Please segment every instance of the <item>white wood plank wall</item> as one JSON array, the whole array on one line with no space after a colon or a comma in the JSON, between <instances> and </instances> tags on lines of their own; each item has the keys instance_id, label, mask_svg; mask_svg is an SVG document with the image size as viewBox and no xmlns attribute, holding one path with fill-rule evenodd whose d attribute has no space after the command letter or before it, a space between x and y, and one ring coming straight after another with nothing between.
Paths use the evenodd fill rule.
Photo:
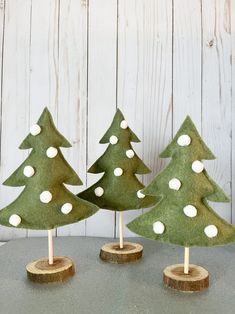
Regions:
<instances>
[{"instance_id":1,"label":"white wood plank wall","mask_svg":"<svg viewBox=\"0 0 235 314\"><path fill-rule=\"evenodd\" d=\"M65 156L79 174L84 184L84 187L70 188L75 193L98 180L99 175L87 174L86 170L102 153L107 146L98 143L110 123L116 108L120 107L133 130L143 141L134 147L146 164L152 168L152 173L141 177L146 185L168 162L160 159L158 155L175 133L186 115L190 114L204 138L219 159L206 163L209 173L224 189L231 198L231 204L212 204L217 212L229 221L235 223L235 214L232 206L235 201L235 100L235 0L60 0L0 0L0 106L1 122L0 179L2 183L26 157L28 153L17 148L27 133L31 124L35 122L45 105L49 107L60 130L73 144L73 148L64 150ZM84 235L116 237L118 228L115 212L100 210L97 214L85 221L55 230L57 236ZM46 235L44 231L29 231L0 227L0 241L18 237ZM0 204L1 208L16 198L22 188L5 187L0 185ZM130 211L123 214L126 223L145 210ZM125 237L133 235L125 228Z\"/></svg>"}]
</instances>

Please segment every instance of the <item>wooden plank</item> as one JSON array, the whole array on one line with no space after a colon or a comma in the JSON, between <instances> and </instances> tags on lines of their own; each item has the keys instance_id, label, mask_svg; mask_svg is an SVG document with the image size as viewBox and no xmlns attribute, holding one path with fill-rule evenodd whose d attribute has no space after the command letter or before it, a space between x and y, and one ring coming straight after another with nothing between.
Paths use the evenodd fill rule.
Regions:
<instances>
[{"instance_id":1,"label":"wooden plank","mask_svg":"<svg viewBox=\"0 0 235 314\"><path fill-rule=\"evenodd\" d=\"M2 80L2 76L3 66L2 68L3 62L3 54L4 36L5 18L5 2L4 0L0 0L0 96L2 101L2 84L3 84Z\"/></svg>"},{"instance_id":2,"label":"wooden plank","mask_svg":"<svg viewBox=\"0 0 235 314\"><path fill-rule=\"evenodd\" d=\"M175 0L173 10L174 17L173 18L174 22L173 29L174 32L173 37L173 133L175 134L178 129L187 115L190 115L200 132L201 130L201 2L192 0Z\"/></svg>"},{"instance_id":3,"label":"wooden plank","mask_svg":"<svg viewBox=\"0 0 235 314\"><path fill-rule=\"evenodd\" d=\"M30 71L30 109L29 113L30 119L30 124L34 124L39 117L44 107L47 106L52 114L55 122L57 125L58 105L58 29L59 7L59 0L41 0L43 1L32 0L31 42L30 57ZM28 231L28 236L46 236L48 231L30 231Z\"/></svg>"},{"instance_id":4,"label":"wooden plank","mask_svg":"<svg viewBox=\"0 0 235 314\"><path fill-rule=\"evenodd\" d=\"M158 1L152 0L147 3L140 0L127 1L119 0L118 48L118 105L122 109L130 126L133 130L140 138L142 142L135 145L135 149L138 154L153 171L151 174L140 177L140 180L146 184L150 182L153 177L164 166L165 161L159 159L158 155L170 139L172 133L171 126L171 109L172 105L171 101L172 59L172 1ZM124 225L142 213L138 210L128 211L124 213ZM125 227L124 232L124 236L133 236L134 234ZM117 227L117 237L119 228Z\"/></svg>"},{"instance_id":5,"label":"wooden plank","mask_svg":"<svg viewBox=\"0 0 235 314\"><path fill-rule=\"evenodd\" d=\"M143 133L143 107L141 95L142 89L142 79L143 75L142 70L143 52L142 47L143 37L143 12L140 1L124 1L120 0L118 8L118 64L117 99L118 106L122 111L130 127L142 141ZM132 210L123 212L123 220L124 224L123 233L124 237L135 235L126 226L127 223L132 220L142 212L139 210ZM139 157L143 159L143 142L134 144L134 148ZM116 237L119 237L119 219L116 219ZM143 181L143 176L139 176L140 181ZM115 216L119 216L117 212Z\"/></svg>"},{"instance_id":6,"label":"wooden plank","mask_svg":"<svg viewBox=\"0 0 235 314\"><path fill-rule=\"evenodd\" d=\"M202 3L203 55L202 99L202 106L203 112L202 117L203 137L218 159L212 162L207 162L207 168L210 174L213 178L223 189L231 197L231 132L232 128L231 111L231 54L231 42L230 1L224 0L203 0ZM212 206L220 215L231 222L231 204L213 203Z\"/></svg>"},{"instance_id":7,"label":"wooden plank","mask_svg":"<svg viewBox=\"0 0 235 314\"><path fill-rule=\"evenodd\" d=\"M116 52L117 30L117 0L89 0L89 15L88 70L88 122L87 133L88 149L87 154L88 166L92 165L97 158L100 157L106 148L106 145L100 145L98 142L106 131L110 124L116 109ZM114 236L114 211L100 210L97 214L91 217L87 220L86 231L86 235L95 236ZM97 181L102 175L87 174L87 185L89 186Z\"/></svg>"},{"instance_id":8,"label":"wooden plank","mask_svg":"<svg viewBox=\"0 0 235 314\"><path fill-rule=\"evenodd\" d=\"M4 37L3 54L2 85L2 97L1 102L2 108L1 157L0 179L2 183L20 164L27 156L27 152L19 150L17 148L27 133L29 124L28 122L29 102L29 58L30 36L30 11L31 5L30 0L5 1ZM0 192L1 208L14 201L24 188L14 188L1 185ZM21 229L1 227L0 232L1 240L7 240L13 238L26 236L26 231Z\"/></svg>"},{"instance_id":9,"label":"wooden plank","mask_svg":"<svg viewBox=\"0 0 235 314\"><path fill-rule=\"evenodd\" d=\"M146 78L143 82L144 87L142 96L144 107L144 127L143 134L144 154L143 159L153 172L148 175L144 176L144 184L148 184L166 165L169 161L159 158L159 155L163 149L167 146L171 139L172 135L172 49L173 45L172 38L172 1L158 1L153 1L153 9L149 8L149 14L151 14L152 20L148 27L153 24L155 28L151 29L152 36L152 40L148 40L145 55L145 64L148 64L146 71ZM146 32L146 38L149 31L147 27ZM150 18L147 16L146 21Z\"/></svg>"},{"instance_id":10,"label":"wooden plank","mask_svg":"<svg viewBox=\"0 0 235 314\"><path fill-rule=\"evenodd\" d=\"M232 69L232 148L231 156L232 160L232 196L231 200L232 204L232 213L231 211L232 219L232 223L235 224L235 210L233 206L234 203L235 205L235 184L233 180L234 180L235 176L235 122L234 124L235 118L235 0L231 0L231 9L230 13L231 19L231 26L232 54L232 65L231 63Z\"/></svg>"},{"instance_id":11,"label":"wooden plank","mask_svg":"<svg viewBox=\"0 0 235 314\"><path fill-rule=\"evenodd\" d=\"M60 3L60 10L59 27L60 31L59 42L59 91L58 108L59 112L58 119L58 126L60 131L66 136L73 146L72 148L63 151L65 157L81 178L84 184L86 184L86 134L87 112L87 0L81 2L76 0L62 0ZM78 223L63 227L58 229L58 235L85 235L85 220ZM84 189L84 185L80 187L68 187L74 194Z\"/></svg>"}]
</instances>

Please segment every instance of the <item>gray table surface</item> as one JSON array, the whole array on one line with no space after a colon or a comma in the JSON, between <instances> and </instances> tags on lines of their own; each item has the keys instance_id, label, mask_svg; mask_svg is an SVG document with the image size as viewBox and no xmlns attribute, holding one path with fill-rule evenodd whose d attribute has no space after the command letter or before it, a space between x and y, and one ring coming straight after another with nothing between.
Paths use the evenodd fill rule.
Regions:
<instances>
[{"instance_id":1,"label":"gray table surface","mask_svg":"<svg viewBox=\"0 0 235 314\"><path fill-rule=\"evenodd\" d=\"M55 255L65 255L70 257L74 260L77 269L76 274L72 279L63 284L37 284L29 282L26 277L25 266L28 262L47 255L47 238L37 238L12 240L0 248L0 314L35 314L42 313L46 314L61 313L71 314L75 313L84 314L94 313L98 314L167 313L199 313L203 314L214 313L235 313L235 245L212 248L191 248L191 262L202 266L210 272L210 287L207 291L191 294L181 293L164 287L162 283L162 271L168 265L182 262L183 256L183 248L167 245L144 239L129 239L144 245L144 256L142 260L135 263L123 265L109 264L101 261L98 256L100 248L103 244L114 240L99 238L67 237L54 239Z\"/></svg>"}]
</instances>

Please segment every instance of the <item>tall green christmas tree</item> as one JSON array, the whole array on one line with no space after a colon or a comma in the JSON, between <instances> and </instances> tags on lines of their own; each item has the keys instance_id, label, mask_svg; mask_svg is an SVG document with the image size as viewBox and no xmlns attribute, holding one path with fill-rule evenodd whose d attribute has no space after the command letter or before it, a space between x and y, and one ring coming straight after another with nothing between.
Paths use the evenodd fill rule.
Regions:
<instances>
[{"instance_id":1,"label":"tall green christmas tree","mask_svg":"<svg viewBox=\"0 0 235 314\"><path fill-rule=\"evenodd\" d=\"M147 195L152 195L161 196L161 200L156 204L152 210L138 217L127 225L129 229L138 234L147 238L151 239L183 246L186 248L186 255L188 255L188 248L194 246L210 246L227 244L235 241L235 228L217 215L212 209L207 201L222 202L228 202L229 199L215 182L210 178L205 169L202 160L208 160L215 159L215 157L203 141L197 131L190 117L187 117L177 133L173 140L161 154L160 157L165 158L173 158L168 166L158 175L153 180L142 192ZM185 271L187 273L187 264Z\"/></svg>"},{"instance_id":2,"label":"tall green christmas tree","mask_svg":"<svg viewBox=\"0 0 235 314\"><path fill-rule=\"evenodd\" d=\"M100 141L101 144L110 143L104 153L90 168L87 172L94 173L104 173L101 179L96 183L78 195L80 197L90 201L101 208L120 212L120 247L123 248L122 227L122 212L127 210L136 209L152 206L156 202L156 198L151 196L146 196L140 192L144 185L137 179L136 174L145 174L150 172L150 170L137 155L132 147L131 142L141 142L129 127L120 110L118 109L114 117L111 125L103 137Z\"/></svg>"},{"instance_id":3,"label":"tall green christmas tree","mask_svg":"<svg viewBox=\"0 0 235 314\"><path fill-rule=\"evenodd\" d=\"M59 133L54 124L49 110L45 108L37 123L31 127L30 133L20 145L20 149L32 149L28 157L19 167L3 184L9 186L25 186L25 188L16 200L4 208L0 212L0 223L6 226L20 228L50 230L48 234L52 242L52 229L61 226L77 222L88 217L93 214L98 210L97 206L79 198L68 190L64 184L73 185L81 185L82 183L78 176L63 157L60 147L71 147L70 143ZM49 251L49 263L53 264L53 254Z\"/></svg>"}]
</instances>

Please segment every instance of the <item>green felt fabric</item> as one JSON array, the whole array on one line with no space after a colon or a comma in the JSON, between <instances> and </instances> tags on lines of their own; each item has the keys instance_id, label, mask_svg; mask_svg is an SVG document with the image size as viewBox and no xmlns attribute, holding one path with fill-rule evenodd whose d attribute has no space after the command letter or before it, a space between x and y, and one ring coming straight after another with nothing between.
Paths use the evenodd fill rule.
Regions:
<instances>
[{"instance_id":1,"label":"green felt fabric","mask_svg":"<svg viewBox=\"0 0 235 314\"><path fill-rule=\"evenodd\" d=\"M187 117L180 129L173 140L160 156L169 157L173 159L166 168L158 175L153 180L143 191L146 195L152 195L161 196L162 199L148 212L138 217L127 225L130 230L147 238L160 241L188 247L195 246L210 246L227 244L235 241L235 228L216 214L209 205L207 200L222 202L228 202L229 200L222 190L220 189L208 175L205 169L199 174L192 171L192 165L193 161L203 159L214 159L214 155L210 151L200 137L190 117ZM213 238L208 238L204 232L204 228L209 225L215 225L218 230L218 235ZM182 209L187 205L192 205L196 207L198 216L191 218L185 215ZM191 136L191 145L182 147L177 144L178 137L184 134ZM159 235L153 232L153 224L157 221L161 221L165 227L164 233ZM168 183L172 178L176 178L180 180L182 185L178 191L170 189Z\"/></svg>"},{"instance_id":2,"label":"green felt fabric","mask_svg":"<svg viewBox=\"0 0 235 314\"><path fill-rule=\"evenodd\" d=\"M9 217L13 214L18 214L21 218L21 222L18 228L35 229L43 229L48 230L60 226L76 222L86 218L93 214L98 210L97 206L79 198L71 193L63 184L78 185L82 184L80 179L64 158L58 146L71 147L70 143L58 132L53 122L50 112L45 108L37 124L42 128L41 133L36 136L28 135L26 139L20 147L23 148L32 148L30 155L3 184L10 186L25 186L24 190L15 201L0 211L0 224L11 227L13 226L9 224ZM46 204L40 201L40 194L44 191L50 191L53 197L51 202ZM25 166L32 166L35 171L35 175L29 178L24 176L23 171ZM47 158L46 151L48 147L54 147L58 149L58 153L56 157L52 158ZM61 206L66 203L71 203L73 207L72 211L66 215L61 212Z\"/></svg>"},{"instance_id":3,"label":"green felt fabric","mask_svg":"<svg viewBox=\"0 0 235 314\"><path fill-rule=\"evenodd\" d=\"M120 126L121 121L125 120L123 115L118 108L110 127L100 142L101 143L108 143L111 136L114 135L118 137L118 143L114 145L109 144L103 155L92 165L88 171L92 173L104 173L101 179L96 183L84 191L78 194L79 197L88 200L97 205L101 208L106 209L120 211L143 208L144 207L149 207L156 203L157 199L155 196L146 196L145 198L141 199L137 197L137 191L142 189L145 186L137 179L136 174L142 174L149 173L150 170L137 155L136 152L134 157L130 159L126 156L126 150L133 149L131 142L139 142L139 140L135 134L128 128L123 130ZM102 187L104 190L104 194L100 197L95 195L94 190L98 187ZM114 174L114 169L119 167L122 168L123 172L122 176L116 177Z\"/></svg>"},{"instance_id":4,"label":"green felt fabric","mask_svg":"<svg viewBox=\"0 0 235 314\"><path fill-rule=\"evenodd\" d=\"M120 122L125 119L120 109L117 109L117 110L114 117L110 127L102 138L99 143L103 144L108 143L109 143L109 140L110 136L114 135L118 136L118 135L122 136L119 138L124 140L123 141L128 138L128 141L133 142L140 142L139 138L135 135L129 127L126 130L126 132L122 132L123 130L124 129L120 128Z\"/></svg>"},{"instance_id":5,"label":"green felt fabric","mask_svg":"<svg viewBox=\"0 0 235 314\"><path fill-rule=\"evenodd\" d=\"M57 129L53 121L53 119L48 109L49 108L45 108L37 123L37 124L41 127L42 131L39 135L36 136L37 140L35 140L35 136L34 136L29 133L29 134L24 140L21 144L19 148L22 149L26 149L35 148L39 149L41 146L42 150L43 148L52 146L52 142L54 147L63 147L67 148L71 147L71 145L66 139Z\"/></svg>"}]
</instances>

